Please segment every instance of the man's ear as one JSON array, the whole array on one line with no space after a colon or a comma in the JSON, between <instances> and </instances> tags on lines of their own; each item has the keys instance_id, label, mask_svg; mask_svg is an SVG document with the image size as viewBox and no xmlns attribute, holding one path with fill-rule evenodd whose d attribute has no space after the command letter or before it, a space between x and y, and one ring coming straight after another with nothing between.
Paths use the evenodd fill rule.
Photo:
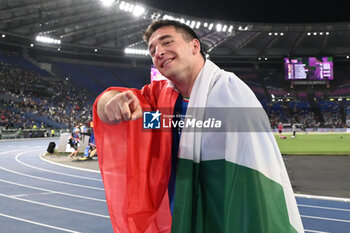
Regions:
<instances>
[{"instance_id":1,"label":"man's ear","mask_svg":"<svg viewBox=\"0 0 350 233\"><path fill-rule=\"evenodd\" d=\"M196 53L200 53L201 50L200 43L198 39L193 39L192 43L193 45L193 55L198 54Z\"/></svg>"}]
</instances>

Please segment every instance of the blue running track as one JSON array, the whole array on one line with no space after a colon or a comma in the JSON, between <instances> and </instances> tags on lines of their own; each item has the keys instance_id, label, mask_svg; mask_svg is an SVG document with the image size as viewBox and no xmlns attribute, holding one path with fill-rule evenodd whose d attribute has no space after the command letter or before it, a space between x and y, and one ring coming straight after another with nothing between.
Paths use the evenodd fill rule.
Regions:
<instances>
[{"instance_id":1,"label":"blue running track","mask_svg":"<svg viewBox=\"0 0 350 233\"><path fill-rule=\"evenodd\" d=\"M107 233L113 233L108 213L103 185L100 174L96 171L85 170L59 165L43 160L40 156L46 149L51 139L32 139L34 140L11 141L0 141L0 233L54 233L58 232ZM303 223L306 232L319 233L327 232L336 233L345 233L350 232L350 199L342 198L335 198L301 195L297 195L297 200Z\"/></svg>"}]
</instances>

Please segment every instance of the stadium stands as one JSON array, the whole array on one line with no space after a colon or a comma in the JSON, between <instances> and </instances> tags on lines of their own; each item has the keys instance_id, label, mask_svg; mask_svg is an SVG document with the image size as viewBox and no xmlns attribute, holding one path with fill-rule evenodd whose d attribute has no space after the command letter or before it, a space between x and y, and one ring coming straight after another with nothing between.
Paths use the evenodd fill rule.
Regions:
<instances>
[{"instance_id":1,"label":"stadium stands","mask_svg":"<svg viewBox=\"0 0 350 233\"><path fill-rule=\"evenodd\" d=\"M80 86L80 87L88 90L96 95L102 92L105 88L97 79L93 79L89 74L80 67L78 65L67 63L55 62L52 67L53 71L58 73L63 77L65 77L70 80L71 83L76 86Z\"/></svg>"},{"instance_id":2,"label":"stadium stands","mask_svg":"<svg viewBox=\"0 0 350 233\"><path fill-rule=\"evenodd\" d=\"M32 70L27 70L18 65L1 62L0 67L1 86L2 88L0 96L1 110L1 126L8 128L41 128L45 127L62 128L67 128L72 127L76 120L85 121L91 120L91 107L93 98L88 96L86 90L79 90L70 83L65 80L50 77L49 79L41 77L41 75Z\"/></svg>"},{"instance_id":3,"label":"stadium stands","mask_svg":"<svg viewBox=\"0 0 350 233\"><path fill-rule=\"evenodd\" d=\"M149 69L144 67L132 67L107 65L93 64L93 62L86 63L62 62L51 62L51 72L43 70L17 54L4 52L0 52L0 128L15 129L49 128L64 129L71 129L78 121L85 123L92 120L92 104L97 95L110 86L121 86L135 88L140 88L149 82ZM276 129L279 122L283 122L287 127L293 123L301 124L305 128L317 128L321 127L332 128L341 128L350 124L350 104L347 98L350 94L350 85L346 79L338 81L334 88L303 88L290 89L289 84L283 80L275 81L279 74L266 72L261 73L247 72L240 72L236 74L254 91L270 118L271 128ZM334 101L330 101L331 96Z\"/></svg>"}]
</instances>

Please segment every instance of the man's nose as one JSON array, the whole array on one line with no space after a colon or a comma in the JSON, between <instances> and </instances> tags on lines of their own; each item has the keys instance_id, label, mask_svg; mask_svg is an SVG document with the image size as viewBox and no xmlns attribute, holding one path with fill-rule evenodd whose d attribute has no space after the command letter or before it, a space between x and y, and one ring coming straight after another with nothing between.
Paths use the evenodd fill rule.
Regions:
<instances>
[{"instance_id":1,"label":"man's nose","mask_svg":"<svg viewBox=\"0 0 350 233\"><path fill-rule=\"evenodd\" d=\"M156 48L156 57L163 57L163 56L165 53L164 47L163 49L162 46L160 46Z\"/></svg>"}]
</instances>

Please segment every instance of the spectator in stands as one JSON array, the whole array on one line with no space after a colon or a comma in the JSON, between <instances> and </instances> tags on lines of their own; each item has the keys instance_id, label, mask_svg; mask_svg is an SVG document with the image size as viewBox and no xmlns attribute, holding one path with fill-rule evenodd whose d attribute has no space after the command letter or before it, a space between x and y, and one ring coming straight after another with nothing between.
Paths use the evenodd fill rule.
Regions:
<instances>
[{"instance_id":1,"label":"spectator in stands","mask_svg":"<svg viewBox=\"0 0 350 233\"><path fill-rule=\"evenodd\" d=\"M77 155L79 151L80 134L80 130L78 128L74 129L74 132L70 135L69 142L70 146L74 149L74 151L70 153L68 157L77 157Z\"/></svg>"},{"instance_id":2,"label":"spectator in stands","mask_svg":"<svg viewBox=\"0 0 350 233\"><path fill-rule=\"evenodd\" d=\"M250 233L255 232L304 232L294 195L273 134L266 131L269 126L265 115L244 113L244 108L261 108L260 104L251 90L235 75L220 69L213 62L206 60L197 36L191 28L177 21L167 20L160 20L152 23L144 35L154 64L161 73L170 80L154 82L140 90L120 88L112 88L105 92L96 100L94 108L94 127L99 156L103 156L100 165L105 186L107 202L114 220L113 225L115 233L129 228L131 233L135 231L150 232L172 231L181 232L214 232L224 228L228 232ZM266 129L258 134L236 132L239 136L226 133L218 135L212 132L201 132L197 134L182 132L180 141L181 128L173 127L172 131L142 131L141 120L133 121L143 116L143 107L152 109L157 112L152 114L154 120L159 117L158 109L162 107L170 108L170 112L186 112L187 105L190 112L201 118L199 107L239 107L243 114L239 121L233 119L233 114L228 116L226 126L242 127L246 129L256 124ZM253 171L255 175L260 174L259 167L272 176L269 171L276 175L276 180L283 180L283 184L278 184L278 189L263 187L260 179L264 179L262 172L260 178L245 176ZM229 216L236 216L229 221L211 216ZM173 225L170 227L170 219L169 212L173 213ZM249 166L249 170L241 164L244 160ZM249 126L245 119L251 119ZM255 161L265 161L256 165ZM254 185L248 185L253 179ZM268 204L265 198L271 200ZM229 162L234 160L236 164Z\"/></svg>"},{"instance_id":3,"label":"spectator in stands","mask_svg":"<svg viewBox=\"0 0 350 233\"><path fill-rule=\"evenodd\" d=\"M67 82L58 79L41 77L37 72L25 70L17 65L6 64L1 62L0 65L0 83L1 91L8 96L11 96L11 100L7 100L8 103L5 108L15 113L15 123L11 117L11 122L15 128L26 127L33 127L32 120L37 121L36 119L32 119L25 113L30 113L34 115L34 118L44 117L59 123L62 123L68 127L72 127L73 119L79 119L86 120L91 119L91 103L88 102L87 94L86 90L78 90ZM47 90L51 90L52 95L50 101L47 100ZM50 88L42 88L42 85L48 86ZM42 120L38 124L39 126Z\"/></svg>"}]
</instances>

